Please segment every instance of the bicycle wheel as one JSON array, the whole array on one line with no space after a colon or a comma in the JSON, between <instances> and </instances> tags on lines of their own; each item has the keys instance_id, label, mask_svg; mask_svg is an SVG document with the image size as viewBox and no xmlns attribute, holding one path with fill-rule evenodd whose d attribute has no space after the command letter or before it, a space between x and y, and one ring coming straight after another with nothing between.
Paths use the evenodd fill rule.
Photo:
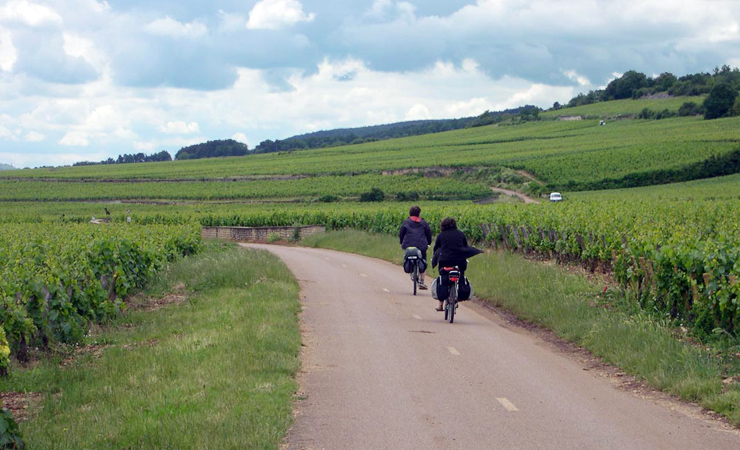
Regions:
<instances>
[{"instance_id":1,"label":"bicycle wheel","mask_svg":"<svg viewBox=\"0 0 740 450\"><path fill-rule=\"evenodd\" d=\"M419 274L418 263L414 265L413 275L412 280L413 278L413 295L417 295L417 288L419 276Z\"/></svg>"},{"instance_id":2,"label":"bicycle wheel","mask_svg":"<svg viewBox=\"0 0 740 450\"><path fill-rule=\"evenodd\" d=\"M454 323L454 318L457 301L457 293L456 284L454 284L450 289L449 299L448 303L449 313L449 323Z\"/></svg>"},{"instance_id":3,"label":"bicycle wheel","mask_svg":"<svg viewBox=\"0 0 740 450\"><path fill-rule=\"evenodd\" d=\"M449 312L449 305L448 300L445 300L443 305L444 313L444 320L446 321L448 320Z\"/></svg>"}]
</instances>

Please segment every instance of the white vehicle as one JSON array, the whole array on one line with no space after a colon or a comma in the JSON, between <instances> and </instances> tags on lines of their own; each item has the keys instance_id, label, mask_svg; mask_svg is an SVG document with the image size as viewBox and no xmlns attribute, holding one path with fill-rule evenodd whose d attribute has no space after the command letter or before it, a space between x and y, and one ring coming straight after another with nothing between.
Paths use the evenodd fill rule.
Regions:
<instances>
[{"instance_id":1,"label":"white vehicle","mask_svg":"<svg viewBox=\"0 0 740 450\"><path fill-rule=\"evenodd\" d=\"M554 192L550 194L549 199L552 202L558 202L563 200L563 199L560 193L556 192Z\"/></svg>"}]
</instances>

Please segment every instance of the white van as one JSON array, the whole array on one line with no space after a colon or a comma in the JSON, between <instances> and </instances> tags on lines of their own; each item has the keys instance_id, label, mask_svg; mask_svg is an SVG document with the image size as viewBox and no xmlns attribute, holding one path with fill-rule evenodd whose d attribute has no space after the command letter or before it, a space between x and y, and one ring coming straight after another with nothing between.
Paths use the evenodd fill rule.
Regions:
<instances>
[{"instance_id":1,"label":"white van","mask_svg":"<svg viewBox=\"0 0 740 450\"><path fill-rule=\"evenodd\" d=\"M557 192L554 192L550 194L549 199L552 202L558 202L563 200L561 194Z\"/></svg>"}]
</instances>

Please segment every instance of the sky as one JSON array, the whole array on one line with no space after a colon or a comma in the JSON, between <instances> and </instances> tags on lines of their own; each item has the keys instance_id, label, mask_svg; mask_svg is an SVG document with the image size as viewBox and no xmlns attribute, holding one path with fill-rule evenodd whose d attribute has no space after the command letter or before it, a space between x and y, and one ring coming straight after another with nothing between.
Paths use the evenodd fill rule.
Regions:
<instances>
[{"instance_id":1,"label":"sky","mask_svg":"<svg viewBox=\"0 0 740 450\"><path fill-rule=\"evenodd\" d=\"M709 71L724 64L740 67L740 1L734 0L347 0L0 0L0 162L20 167L71 164L78 161L98 161L126 153L176 152L184 146L216 139L235 139L253 148L262 141L321 130L383 124L409 120L467 117L529 104L545 108L601 86L630 69L654 76L667 71L679 75Z\"/></svg>"}]
</instances>

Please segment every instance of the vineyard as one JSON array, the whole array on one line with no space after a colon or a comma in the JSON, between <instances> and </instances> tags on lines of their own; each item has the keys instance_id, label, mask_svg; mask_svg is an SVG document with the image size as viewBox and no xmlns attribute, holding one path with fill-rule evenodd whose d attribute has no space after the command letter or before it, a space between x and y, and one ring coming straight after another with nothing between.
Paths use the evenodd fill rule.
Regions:
<instances>
[{"instance_id":1,"label":"vineyard","mask_svg":"<svg viewBox=\"0 0 740 450\"><path fill-rule=\"evenodd\" d=\"M13 353L22 361L26 358L30 347L45 347L54 342L74 343L81 341L87 332L90 323L100 323L114 317L121 311L123 299L142 286L152 274L176 258L197 252L200 245L199 227L193 226L166 226L111 225L103 227L77 224L4 224L0 236L0 322ZM0 362L0 368L7 370L8 362L7 358Z\"/></svg>"},{"instance_id":2,"label":"vineyard","mask_svg":"<svg viewBox=\"0 0 740 450\"><path fill-rule=\"evenodd\" d=\"M329 195L339 198L350 197L356 198L373 189L380 189L391 198L412 196L416 198L433 199L473 199L492 195L488 187L449 179L412 176L359 175L355 176L330 176L295 179L223 182L214 181L204 182L139 182L135 183L115 182L54 182L32 181L0 181L0 200L65 201L96 200L177 200L314 199Z\"/></svg>"},{"instance_id":3,"label":"vineyard","mask_svg":"<svg viewBox=\"0 0 740 450\"><path fill-rule=\"evenodd\" d=\"M646 310L656 312L693 330L696 336L707 337L718 331L740 337L740 193L740 175L625 190L605 190L575 193L564 189L566 201L559 204L474 204L469 200L492 196L489 187L471 177L454 177L454 169L492 167L525 170L549 186L602 189L625 182L659 182L707 177L725 170L737 172L740 117L708 121L694 117L659 120L618 120L601 127L595 121L545 121L506 126L492 126L343 147L206 160L25 170L3 173L0 182L0 299L0 319L13 353L21 359L29 347L81 340L90 323L108 320L122 309L122 300L169 260L198 251L200 226L271 226L324 225L331 229L351 228L395 234L411 203L418 203L436 233L442 217L453 216L471 239L492 246L577 264L609 273ZM374 189L383 190L384 203L359 203L357 198ZM641 101L610 102L613 113L646 105ZM684 99L656 101L667 108L679 107ZM112 222L99 226L87 223L95 216ZM582 108L609 108L601 103Z\"/></svg>"}]
</instances>

